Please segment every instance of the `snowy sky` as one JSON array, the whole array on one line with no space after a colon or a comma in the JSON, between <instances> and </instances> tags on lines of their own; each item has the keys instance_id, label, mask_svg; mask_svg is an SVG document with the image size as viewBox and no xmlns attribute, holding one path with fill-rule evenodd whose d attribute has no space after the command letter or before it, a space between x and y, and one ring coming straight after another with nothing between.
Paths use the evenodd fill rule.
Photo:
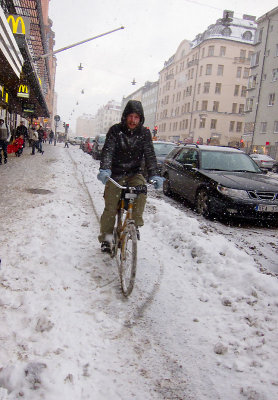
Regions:
<instances>
[{"instance_id":1,"label":"snowy sky","mask_svg":"<svg viewBox=\"0 0 278 400\"><path fill-rule=\"evenodd\" d=\"M277 339L278 317L278 277L261 273L253 258L246 253L243 242L234 240L232 236L219 234L201 217L197 218L185 206L175 207L158 191L150 190L138 251L138 267L135 288L128 301L120 293L117 266L108 255L101 254L97 237L99 229L99 218L103 209L103 186L96 177L100 163L76 147L64 148L63 144L52 145L44 144L44 155L31 156L29 147L18 160L10 154L7 164L1 166L0 207L1 244L0 255L2 262L0 273L0 399L57 400L131 400L274 400L278 399L278 344ZM267 235L272 238L272 244L277 254L277 229L258 230L251 228L242 236L251 235L250 248L262 247ZM277 255L274 263L278 272Z\"/></svg>"},{"instance_id":2,"label":"snowy sky","mask_svg":"<svg viewBox=\"0 0 278 400\"><path fill-rule=\"evenodd\" d=\"M110 100L121 101L123 96L128 95L148 81L156 81L165 61L175 53L181 41L185 39L193 40L197 34L202 32L211 24L215 23L217 19L222 17L224 9L234 10L236 17L240 17L244 14L250 14L259 17L277 6L277 0L243 0L202 0L198 1L190 0L128 0L81 0L77 3L73 0L50 0L49 15L53 22L53 29L56 34L56 41L55 50L63 47L98 35L123 26L125 29L57 54L56 92L58 93L58 113L63 121L70 123L74 128L76 118L84 113L95 114L99 107L106 104ZM134 77L137 83L136 87L130 84ZM84 68L81 72L77 68L81 62ZM82 95L81 89L85 91Z\"/></svg>"}]
</instances>

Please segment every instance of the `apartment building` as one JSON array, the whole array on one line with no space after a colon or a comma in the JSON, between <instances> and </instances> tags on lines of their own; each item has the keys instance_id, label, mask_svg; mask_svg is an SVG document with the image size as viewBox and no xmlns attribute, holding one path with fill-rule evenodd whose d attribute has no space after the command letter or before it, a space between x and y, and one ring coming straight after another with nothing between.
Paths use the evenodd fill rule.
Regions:
<instances>
[{"instance_id":1,"label":"apartment building","mask_svg":"<svg viewBox=\"0 0 278 400\"><path fill-rule=\"evenodd\" d=\"M121 116L121 105L120 103L113 100L110 100L106 105L99 108L96 114L95 119L95 124L96 134L100 134L107 133L110 127L116 123L120 122Z\"/></svg>"},{"instance_id":2,"label":"apartment building","mask_svg":"<svg viewBox=\"0 0 278 400\"><path fill-rule=\"evenodd\" d=\"M139 88L128 96L127 97L123 97L121 106L122 113L126 105L129 100L136 100L141 101L144 110L144 114L145 118L144 126L148 127L151 131L154 129L156 121L157 98L158 94L158 81L153 82L147 81L143 86Z\"/></svg>"},{"instance_id":3,"label":"apartment building","mask_svg":"<svg viewBox=\"0 0 278 400\"><path fill-rule=\"evenodd\" d=\"M246 126L245 133L243 137L247 147L252 151L269 154L277 158L278 154L278 6L261 17L257 21L257 29L254 42L254 53L251 59L251 64L250 75L248 83L246 105Z\"/></svg>"},{"instance_id":4,"label":"apartment building","mask_svg":"<svg viewBox=\"0 0 278 400\"><path fill-rule=\"evenodd\" d=\"M77 136L94 137L96 136L96 124L95 117L91 114L86 114L84 113L76 119L76 134Z\"/></svg>"},{"instance_id":5,"label":"apartment building","mask_svg":"<svg viewBox=\"0 0 278 400\"><path fill-rule=\"evenodd\" d=\"M185 142L214 143L226 145L235 143L239 144L244 130L244 113L249 72L250 59L253 52L253 41L256 29L255 17L246 15L241 18L235 18L233 11L223 11L223 18L217 20L215 24L209 26L206 31L197 35L193 41L183 40L180 44L175 54L164 64L164 68L160 71L156 120L158 131L159 139Z\"/></svg>"}]
</instances>

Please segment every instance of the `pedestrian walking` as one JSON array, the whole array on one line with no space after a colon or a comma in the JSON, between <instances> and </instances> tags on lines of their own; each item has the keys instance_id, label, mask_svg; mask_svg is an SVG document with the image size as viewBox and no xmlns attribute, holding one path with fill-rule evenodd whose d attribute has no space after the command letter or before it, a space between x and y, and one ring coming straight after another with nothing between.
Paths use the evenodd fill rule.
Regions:
<instances>
[{"instance_id":1,"label":"pedestrian walking","mask_svg":"<svg viewBox=\"0 0 278 400\"><path fill-rule=\"evenodd\" d=\"M15 133L16 138L19 138L21 135L23 138L23 148L25 147L25 143L27 139L28 141L28 130L24 123L23 119L21 122L20 120L20 124L16 129L16 135Z\"/></svg>"},{"instance_id":2,"label":"pedestrian walking","mask_svg":"<svg viewBox=\"0 0 278 400\"><path fill-rule=\"evenodd\" d=\"M54 136L54 132L51 130L49 134L49 144L53 144L52 143Z\"/></svg>"},{"instance_id":3,"label":"pedestrian walking","mask_svg":"<svg viewBox=\"0 0 278 400\"><path fill-rule=\"evenodd\" d=\"M31 155L35 155L35 151L36 147L39 153L40 152L42 154L45 152L41 150L43 149L40 149L39 144L38 132L36 130L34 126L32 126L29 132L29 137L31 141L32 147L32 151Z\"/></svg>"},{"instance_id":4,"label":"pedestrian walking","mask_svg":"<svg viewBox=\"0 0 278 400\"><path fill-rule=\"evenodd\" d=\"M0 166L2 163L2 153L3 151L4 159L4 163L7 163L7 149L8 143L10 139L10 131L8 126L3 119L0 119Z\"/></svg>"}]
</instances>

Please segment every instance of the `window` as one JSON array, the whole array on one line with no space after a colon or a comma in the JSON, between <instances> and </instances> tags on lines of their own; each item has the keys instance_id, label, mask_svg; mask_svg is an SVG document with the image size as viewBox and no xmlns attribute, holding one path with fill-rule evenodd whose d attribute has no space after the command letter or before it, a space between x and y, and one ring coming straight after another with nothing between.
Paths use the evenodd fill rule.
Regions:
<instances>
[{"instance_id":1,"label":"window","mask_svg":"<svg viewBox=\"0 0 278 400\"><path fill-rule=\"evenodd\" d=\"M206 118L200 118L200 121L199 128L205 128Z\"/></svg>"},{"instance_id":2,"label":"window","mask_svg":"<svg viewBox=\"0 0 278 400\"><path fill-rule=\"evenodd\" d=\"M215 93L220 94L221 94L221 83L216 83L215 89Z\"/></svg>"},{"instance_id":3,"label":"window","mask_svg":"<svg viewBox=\"0 0 278 400\"><path fill-rule=\"evenodd\" d=\"M238 96L239 92L240 85L235 85L234 92L234 96Z\"/></svg>"},{"instance_id":4,"label":"window","mask_svg":"<svg viewBox=\"0 0 278 400\"><path fill-rule=\"evenodd\" d=\"M239 107L239 114L243 114L244 112L244 104L240 104Z\"/></svg>"},{"instance_id":5,"label":"window","mask_svg":"<svg viewBox=\"0 0 278 400\"><path fill-rule=\"evenodd\" d=\"M257 75L252 75L249 77L248 84L248 89L252 89L256 87L256 83Z\"/></svg>"},{"instance_id":6,"label":"window","mask_svg":"<svg viewBox=\"0 0 278 400\"><path fill-rule=\"evenodd\" d=\"M246 86L242 86L241 91L241 97L246 97L247 87Z\"/></svg>"},{"instance_id":7,"label":"window","mask_svg":"<svg viewBox=\"0 0 278 400\"><path fill-rule=\"evenodd\" d=\"M269 93L269 99L268 104L269 106L273 106L275 101L275 93L271 93L270 95Z\"/></svg>"},{"instance_id":8,"label":"window","mask_svg":"<svg viewBox=\"0 0 278 400\"><path fill-rule=\"evenodd\" d=\"M252 111L253 107L253 98L248 98L246 101L246 111L250 111L248 112Z\"/></svg>"},{"instance_id":9,"label":"window","mask_svg":"<svg viewBox=\"0 0 278 400\"><path fill-rule=\"evenodd\" d=\"M222 31L222 33L221 31L222 35L227 37L231 35L231 29L229 27L225 27Z\"/></svg>"},{"instance_id":10,"label":"window","mask_svg":"<svg viewBox=\"0 0 278 400\"><path fill-rule=\"evenodd\" d=\"M205 52L205 48L202 48L202 57L204 57Z\"/></svg>"},{"instance_id":11,"label":"window","mask_svg":"<svg viewBox=\"0 0 278 400\"><path fill-rule=\"evenodd\" d=\"M278 56L278 44L276 44L275 55L276 56Z\"/></svg>"},{"instance_id":12,"label":"window","mask_svg":"<svg viewBox=\"0 0 278 400\"><path fill-rule=\"evenodd\" d=\"M215 119L211 119L211 122L210 129L216 129L217 120Z\"/></svg>"},{"instance_id":13,"label":"window","mask_svg":"<svg viewBox=\"0 0 278 400\"><path fill-rule=\"evenodd\" d=\"M238 132L238 133L242 132L242 122L237 122L236 127L236 132Z\"/></svg>"},{"instance_id":14,"label":"window","mask_svg":"<svg viewBox=\"0 0 278 400\"><path fill-rule=\"evenodd\" d=\"M233 103L232 106L232 113L236 113L237 111L237 103Z\"/></svg>"},{"instance_id":15,"label":"window","mask_svg":"<svg viewBox=\"0 0 278 400\"><path fill-rule=\"evenodd\" d=\"M217 71L217 75L219 76L223 76L224 69L224 65L218 65Z\"/></svg>"},{"instance_id":16,"label":"window","mask_svg":"<svg viewBox=\"0 0 278 400\"><path fill-rule=\"evenodd\" d=\"M272 81L276 81L278 78L278 68L274 68L276 69L273 69L272 74Z\"/></svg>"},{"instance_id":17,"label":"window","mask_svg":"<svg viewBox=\"0 0 278 400\"><path fill-rule=\"evenodd\" d=\"M212 73L212 64L207 64L206 67L206 75L211 75Z\"/></svg>"},{"instance_id":18,"label":"window","mask_svg":"<svg viewBox=\"0 0 278 400\"><path fill-rule=\"evenodd\" d=\"M250 63L251 67L253 67L259 65L260 53L260 51L257 52L252 54L251 59L251 65Z\"/></svg>"},{"instance_id":19,"label":"window","mask_svg":"<svg viewBox=\"0 0 278 400\"><path fill-rule=\"evenodd\" d=\"M274 121L274 133L278 133L278 121Z\"/></svg>"},{"instance_id":20,"label":"window","mask_svg":"<svg viewBox=\"0 0 278 400\"><path fill-rule=\"evenodd\" d=\"M194 118L193 126L194 130L196 128L196 124L197 120L195 119Z\"/></svg>"},{"instance_id":21,"label":"window","mask_svg":"<svg viewBox=\"0 0 278 400\"><path fill-rule=\"evenodd\" d=\"M234 130L235 121L230 121L229 130L231 132L235 131Z\"/></svg>"},{"instance_id":22,"label":"window","mask_svg":"<svg viewBox=\"0 0 278 400\"><path fill-rule=\"evenodd\" d=\"M236 76L237 78L241 78L242 68L243 67L237 67L237 71Z\"/></svg>"},{"instance_id":23,"label":"window","mask_svg":"<svg viewBox=\"0 0 278 400\"><path fill-rule=\"evenodd\" d=\"M201 110L206 111L208 106L208 101L202 101L202 106Z\"/></svg>"},{"instance_id":24,"label":"window","mask_svg":"<svg viewBox=\"0 0 278 400\"><path fill-rule=\"evenodd\" d=\"M220 46L220 56L225 56L226 52L226 47L224 46Z\"/></svg>"},{"instance_id":25,"label":"window","mask_svg":"<svg viewBox=\"0 0 278 400\"><path fill-rule=\"evenodd\" d=\"M240 50L240 57L241 59L245 59L246 57L246 50Z\"/></svg>"},{"instance_id":26,"label":"window","mask_svg":"<svg viewBox=\"0 0 278 400\"><path fill-rule=\"evenodd\" d=\"M255 35L254 44L256 44L262 41L263 29L263 28L261 29L256 31Z\"/></svg>"},{"instance_id":27,"label":"window","mask_svg":"<svg viewBox=\"0 0 278 400\"><path fill-rule=\"evenodd\" d=\"M200 66L200 74L198 75L202 76L203 70L203 66Z\"/></svg>"},{"instance_id":28,"label":"window","mask_svg":"<svg viewBox=\"0 0 278 400\"><path fill-rule=\"evenodd\" d=\"M201 85L199 82L197 89L197 94L200 94Z\"/></svg>"},{"instance_id":29,"label":"window","mask_svg":"<svg viewBox=\"0 0 278 400\"><path fill-rule=\"evenodd\" d=\"M246 40L251 41L252 39L252 35L251 31L248 31L244 32L243 36L242 36L244 40Z\"/></svg>"},{"instance_id":30,"label":"window","mask_svg":"<svg viewBox=\"0 0 278 400\"><path fill-rule=\"evenodd\" d=\"M210 82L205 82L204 84L204 88L203 93L209 93L210 86Z\"/></svg>"},{"instance_id":31,"label":"window","mask_svg":"<svg viewBox=\"0 0 278 400\"><path fill-rule=\"evenodd\" d=\"M219 108L219 102L218 101L214 101L213 104L213 110L214 112L218 112Z\"/></svg>"},{"instance_id":32,"label":"window","mask_svg":"<svg viewBox=\"0 0 278 400\"><path fill-rule=\"evenodd\" d=\"M196 110L198 110L199 106L199 101L197 101L196 104Z\"/></svg>"},{"instance_id":33,"label":"window","mask_svg":"<svg viewBox=\"0 0 278 400\"><path fill-rule=\"evenodd\" d=\"M209 46L208 49L208 56L214 56L214 46Z\"/></svg>"},{"instance_id":34,"label":"window","mask_svg":"<svg viewBox=\"0 0 278 400\"><path fill-rule=\"evenodd\" d=\"M261 122L260 127L260 133L265 134L267 129L267 122Z\"/></svg>"},{"instance_id":35,"label":"window","mask_svg":"<svg viewBox=\"0 0 278 400\"><path fill-rule=\"evenodd\" d=\"M249 68L244 68L243 78L248 79L249 77Z\"/></svg>"}]
</instances>

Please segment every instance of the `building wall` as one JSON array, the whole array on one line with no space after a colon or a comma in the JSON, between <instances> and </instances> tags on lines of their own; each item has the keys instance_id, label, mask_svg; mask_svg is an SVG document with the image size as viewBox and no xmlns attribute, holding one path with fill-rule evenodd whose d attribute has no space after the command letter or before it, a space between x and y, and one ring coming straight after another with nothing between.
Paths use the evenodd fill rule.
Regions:
<instances>
[{"instance_id":1,"label":"building wall","mask_svg":"<svg viewBox=\"0 0 278 400\"><path fill-rule=\"evenodd\" d=\"M249 111L246 118L247 124L245 139L247 146L253 147L257 151L264 153L270 152L270 147L278 147L278 7L272 10L258 19L258 24L254 46L254 54L251 61L251 69L248 87L248 91L247 108ZM278 156L276 153L272 156Z\"/></svg>"},{"instance_id":2,"label":"building wall","mask_svg":"<svg viewBox=\"0 0 278 400\"><path fill-rule=\"evenodd\" d=\"M95 117L96 121L96 134L106 134L111 126L115 124L120 122L121 116L121 105L120 103L113 100L111 100L104 106L98 109L98 110Z\"/></svg>"},{"instance_id":3,"label":"building wall","mask_svg":"<svg viewBox=\"0 0 278 400\"><path fill-rule=\"evenodd\" d=\"M94 116L90 114L82 114L84 115L78 117L76 123L76 136L95 137L96 135L96 130L95 121L96 123Z\"/></svg>"},{"instance_id":4,"label":"building wall","mask_svg":"<svg viewBox=\"0 0 278 400\"><path fill-rule=\"evenodd\" d=\"M175 54L165 64L163 69L160 73L158 99L157 116L158 134L160 139L168 140L207 143L214 141L222 145L227 145L240 140L244 130L244 108L249 72L249 61L253 51L252 40L255 30L254 16L249 19L233 19L233 25L227 26L219 19L215 25L209 27L203 34L199 34L192 43L186 40L180 44ZM221 32L227 28L231 30L230 36L226 36ZM249 32L247 40L243 39L244 33Z\"/></svg>"}]
</instances>

